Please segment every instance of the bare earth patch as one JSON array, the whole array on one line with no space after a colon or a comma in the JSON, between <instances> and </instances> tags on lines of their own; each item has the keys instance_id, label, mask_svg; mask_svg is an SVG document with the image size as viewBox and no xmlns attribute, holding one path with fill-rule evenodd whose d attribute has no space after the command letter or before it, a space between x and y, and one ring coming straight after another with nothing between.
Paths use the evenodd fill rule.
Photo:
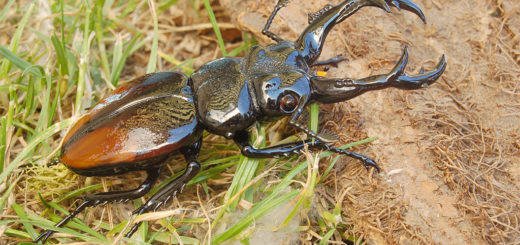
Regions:
<instances>
[{"instance_id":1,"label":"bare earth patch","mask_svg":"<svg viewBox=\"0 0 520 245\"><path fill-rule=\"evenodd\" d=\"M410 61L407 70L409 74L417 74L423 66L427 70L432 68L443 53L448 57L448 68L439 81L427 89L415 91L386 90L368 93L348 102L328 107L332 123L326 125L341 136L342 143L376 136L380 139L370 144L363 153L376 159L382 167L382 174L368 174L355 160L345 159L347 167L337 174L335 182L338 188L334 196L342 199L344 213L348 214L358 236L362 235L369 243L382 244L484 244L520 244L520 26L520 3L514 0L477 1L473 0L415 0L425 13L428 22L425 26L418 18L409 12L393 10L392 15L375 8L365 8L336 27L329 36L321 59L342 54L350 60L329 71L328 77L351 77L358 78L389 71L399 57L404 45L409 45ZM259 33L276 1L251 1L221 0L221 4L227 9L240 28L254 33L264 44L271 42ZM293 0L276 18L272 30L288 40L294 40L307 24L307 13L319 10L330 1L311 1ZM359 123L358 128L352 128L353 119ZM352 137L357 129L360 138Z\"/></svg>"}]
</instances>

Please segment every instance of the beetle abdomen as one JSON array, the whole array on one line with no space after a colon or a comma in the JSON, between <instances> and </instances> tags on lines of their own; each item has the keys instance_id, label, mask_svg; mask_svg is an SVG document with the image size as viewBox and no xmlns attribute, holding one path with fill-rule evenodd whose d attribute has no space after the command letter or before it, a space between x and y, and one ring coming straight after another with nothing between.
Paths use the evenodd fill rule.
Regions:
<instances>
[{"instance_id":1,"label":"beetle abdomen","mask_svg":"<svg viewBox=\"0 0 520 245\"><path fill-rule=\"evenodd\" d=\"M191 144L200 138L202 131L197 119L191 89L185 76L179 73L169 72L162 72L143 76L113 92L97 104L83 117L76 124L67 135L63 144L61 160L68 167L79 173L87 175L105 175L101 172L93 174L92 169L110 169L117 165L122 169L119 173L134 170L143 169L163 159L168 154L177 150L184 145Z\"/></svg>"}]
</instances>

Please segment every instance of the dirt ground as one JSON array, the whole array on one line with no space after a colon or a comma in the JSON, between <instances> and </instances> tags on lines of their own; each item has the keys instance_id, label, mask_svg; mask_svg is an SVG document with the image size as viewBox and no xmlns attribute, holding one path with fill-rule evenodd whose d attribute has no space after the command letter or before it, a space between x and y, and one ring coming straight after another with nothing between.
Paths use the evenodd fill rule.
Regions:
<instances>
[{"instance_id":1,"label":"dirt ground","mask_svg":"<svg viewBox=\"0 0 520 245\"><path fill-rule=\"evenodd\" d=\"M365 8L334 28L328 37L322 59L341 54L350 59L330 71L328 76L360 78L389 71L398 59L405 45L409 46L408 74L417 74L421 68L431 69L445 53L448 59L448 69L438 82L426 89L415 91L404 91L393 89L371 92L347 102L326 107L330 112L327 127L339 135L342 143L377 136L378 140L363 148L361 152L376 159L382 167L381 173L368 174L355 160L344 159L346 168L336 175L336 200L343 197L343 208L355 228L355 235L362 235L371 244L520 244L520 7L518 0L415 0L425 13L428 22L425 26L414 14L394 9L391 15L377 8ZM251 32L265 44L271 42L266 38L262 39L261 30L276 1L220 0L221 4L227 9L240 28ZM292 0L288 6L280 11L271 30L289 40L294 40L307 24L307 13L317 11L330 1L314 1Z\"/></svg>"}]
</instances>

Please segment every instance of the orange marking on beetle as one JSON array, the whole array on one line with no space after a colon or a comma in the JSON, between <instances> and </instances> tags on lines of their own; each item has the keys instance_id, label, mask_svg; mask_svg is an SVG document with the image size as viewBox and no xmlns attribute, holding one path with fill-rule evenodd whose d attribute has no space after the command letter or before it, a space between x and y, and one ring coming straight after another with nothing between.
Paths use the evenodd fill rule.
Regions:
<instances>
[{"instance_id":1,"label":"orange marking on beetle","mask_svg":"<svg viewBox=\"0 0 520 245\"><path fill-rule=\"evenodd\" d=\"M133 143L127 139L127 134L118 128L112 127L103 127L85 135L67 148L61 158L63 163L72 168L85 169L104 164L115 164L123 162L131 162L135 160L135 149L139 146L131 144Z\"/></svg>"},{"instance_id":2,"label":"orange marking on beetle","mask_svg":"<svg viewBox=\"0 0 520 245\"><path fill-rule=\"evenodd\" d=\"M316 72L317 76L326 77L327 73L326 71L318 71Z\"/></svg>"}]
</instances>

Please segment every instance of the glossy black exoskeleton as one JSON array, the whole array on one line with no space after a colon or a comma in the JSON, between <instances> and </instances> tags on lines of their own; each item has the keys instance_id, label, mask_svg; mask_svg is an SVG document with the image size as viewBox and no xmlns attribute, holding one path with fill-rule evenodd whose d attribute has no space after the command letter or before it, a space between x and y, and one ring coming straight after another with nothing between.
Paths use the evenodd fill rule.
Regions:
<instances>
[{"instance_id":1,"label":"glossy black exoskeleton","mask_svg":"<svg viewBox=\"0 0 520 245\"><path fill-rule=\"evenodd\" d=\"M332 103L349 100L368 91L392 87L409 90L424 88L436 81L445 70L446 62L444 55L434 70L415 76L408 76L404 71L408 57L406 48L397 64L390 73L360 79L340 78L333 79L317 76L311 67L318 65L333 64L344 60L340 57L318 62L327 35L334 25L344 20L364 6L375 6L390 12L389 5L411 11L425 21L425 17L419 7L409 0L347 0L336 6L329 5L314 14L309 15L309 25L296 41L286 41L268 30L271 23L278 10L286 5L289 0L279 0L262 33L277 42L271 46L253 46L245 58L222 58L204 65L189 77L175 72L161 72L145 75L117 89L97 104L73 126L65 138L61 151L60 161L76 173L87 176L106 176L141 170L147 171L149 177L135 190L101 193L85 196L82 203L55 226L61 227L86 207L105 203L139 198L147 193L156 180L166 158L172 154L183 154L188 164L184 173L163 187L134 213L141 214L156 209L183 190L186 183L198 173L200 165L197 159L202 142L203 130L233 139L246 157L261 158L299 154L306 144L309 149L328 150L358 159L367 167L372 166L378 168L377 164L370 158L331 146L335 138L326 134L316 134L297 121L309 102ZM312 139L260 149L250 146L248 128L255 122L282 116L290 116L289 124L308 135ZM54 231L48 230L35 240L44 242ZM126 235L130 237L141 224L137 222Z\"/></svg>"}]
</instances>

